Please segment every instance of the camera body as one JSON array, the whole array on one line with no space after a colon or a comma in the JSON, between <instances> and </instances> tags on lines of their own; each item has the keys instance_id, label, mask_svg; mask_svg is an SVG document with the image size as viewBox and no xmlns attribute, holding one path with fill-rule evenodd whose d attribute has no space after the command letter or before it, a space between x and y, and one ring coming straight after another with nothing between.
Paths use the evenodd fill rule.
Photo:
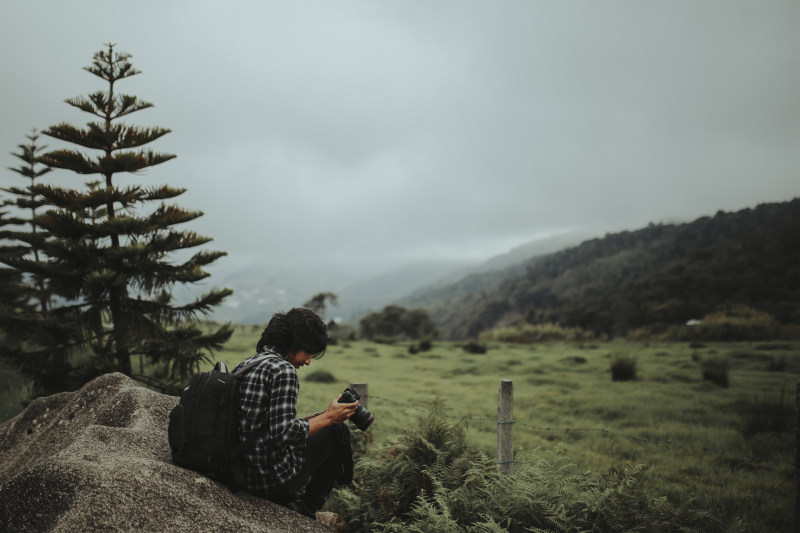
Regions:
<instances>
[{"instance_id":1,"label":"camera body","mask_svg":"<svg viewBox=\"0 0 800 533\"><path fill-rule=\"evenodd\" d=\"M361 405L359 404L356 408L355 413L348 419L362 431L365 431L371 425L374 420L374 415ZM338 403L353 403L360 400L360 395L356 389L352 387L347 387L338 401Z\"/></svg>"}]
</instances>

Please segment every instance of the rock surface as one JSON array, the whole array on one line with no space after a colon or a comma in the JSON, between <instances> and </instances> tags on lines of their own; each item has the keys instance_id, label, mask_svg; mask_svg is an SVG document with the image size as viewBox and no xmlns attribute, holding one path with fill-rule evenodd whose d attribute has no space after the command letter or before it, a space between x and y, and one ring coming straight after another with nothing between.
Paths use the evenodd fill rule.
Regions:
<instances>
[{"instance_id":1,"label":"rock surface","mask_svg":"<svg viewBox=\"0 0 800 533\"><path fill-rule=\"evenodd\" d=\"M194 531L237 532L331 532L328 528L271 502L242 493L236 493L200 475L172 464L166 431L169 412L177 403L177 398L160 394L139 386L127 376L116 373L99 377L79 390L37 399L16 417L0 425L0 531L16 532L139 531L178 532Z\"/></svg>"}]
</instances>

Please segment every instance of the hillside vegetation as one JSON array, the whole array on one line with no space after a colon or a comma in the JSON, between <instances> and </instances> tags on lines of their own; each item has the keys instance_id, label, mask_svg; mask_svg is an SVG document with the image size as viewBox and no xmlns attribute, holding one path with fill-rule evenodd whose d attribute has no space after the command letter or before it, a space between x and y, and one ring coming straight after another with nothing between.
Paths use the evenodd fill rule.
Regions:
<instances>
[{"instance_id":1,"label":"hillside vegetation","mask_svg":"<svg viewBox=\"0 0 800 533\"><path fill-rule=\"evenodd\" d=\"M643 229L618 233L586 241L578 246L499 271L471 277L403 302L428 308L446 338L461 339L476 337L485 330L521 323L536 324L554 323L566 328L581 328L596 335L621 336L643 327L655 332L735 306L745 306L768 314L781 324L799 324L800 318L800 198L789 202L766 204L732 213L722 212L681 225L653 224Z\"/></svg>"}]
</instances>

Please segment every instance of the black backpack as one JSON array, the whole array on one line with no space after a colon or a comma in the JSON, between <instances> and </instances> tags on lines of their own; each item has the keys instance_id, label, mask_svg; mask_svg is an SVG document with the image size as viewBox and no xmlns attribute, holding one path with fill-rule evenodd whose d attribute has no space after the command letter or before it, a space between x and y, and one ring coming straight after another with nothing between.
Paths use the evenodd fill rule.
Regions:
<instances>
[{"instance_id":1,"label":"black backpack","mask_svg":"<svg viewBox=\"0 0 800 533\"><path fill-rule=\"evenodd\" d=\"M212 371L195 374L181 394L180 402L170 413L168 435L173 461L176 465L198 472L227 485L234 490L241 488L244 480L240 460L243 453L252 446L261 432L254 431L246 441L240 443L236 437L236 427L239 416L239 385L243 374L264 360L263 359L248 364L233 372L228 372L224 363L218 362Z\"/></svg>"}]
</instances>

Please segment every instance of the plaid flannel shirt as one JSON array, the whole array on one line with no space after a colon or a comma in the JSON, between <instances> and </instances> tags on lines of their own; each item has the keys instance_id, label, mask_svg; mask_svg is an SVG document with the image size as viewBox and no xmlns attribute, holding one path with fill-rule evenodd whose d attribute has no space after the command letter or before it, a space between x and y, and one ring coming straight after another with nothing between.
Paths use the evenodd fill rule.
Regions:
<instances>
[{"instance_id":1,"label":"plaid flannel shirt","mask_svg":"<svg viewBox=\"0 0 800 533\"><path fill-rule=\"evenodd\" d=\"M251 450L245 452L246 467L245 478L245 489L249 492L264 496L292 479L302 467L305 459L305 445L309 427L309 421L296 419L296 411L299 383L295 368L282 356L271 351L266 351L248 358L237 367L259 359L263 360L243 376L240 385L240 403L239 438L242 442L254 431L262 431ZM265 423L266 429L260 430Z\"/></svg>"}]
</instances>

